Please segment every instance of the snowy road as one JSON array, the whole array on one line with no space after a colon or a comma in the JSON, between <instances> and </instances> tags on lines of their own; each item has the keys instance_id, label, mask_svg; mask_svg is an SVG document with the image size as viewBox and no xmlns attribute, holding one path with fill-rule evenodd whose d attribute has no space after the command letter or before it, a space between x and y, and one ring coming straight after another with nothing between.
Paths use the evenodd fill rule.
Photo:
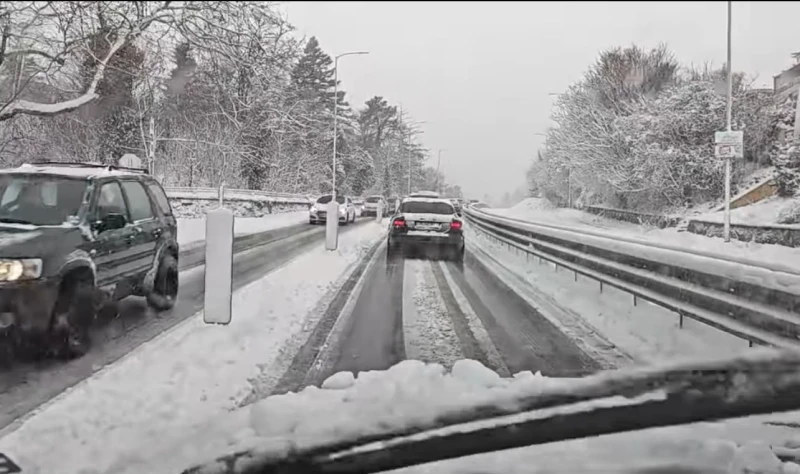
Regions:
<instances>
[{"instance_id":1,"label":"snowy road","mask_svg":"<svg viewBox=\"0 0 800 474\"><path fill-rule=\"evenodd\" d=\"M9 368L0 369L0 430L14 421L65 390L90 376L105 366L114 362L141 344L164 332L202 309L204 287L202 266L204 254L202 245L182 257L181 266L181 286L178 302L173 310L156 315L149 311L141 298L130 298L122 302L121 317L96 330L94 336L95 345L90 353L80 359L68 362L50 361L35 363L15 363ZM234 290L239 288L282 266L307 250L312 244L320 242L324 235L324 227L305 224L275 230L267 233L250 235L237 242L234 270ZM340 228L343 234L362 226L370 220L363 220L353 225Z\"/></svg>"},{"instance_id":2,"label":"snowy road","mask_svg":"<svg viewBox=\"0 0 800 474\"><path fill-rule=\"evenodd\" d=\"M468 358L477 360L504 376L528 370L550 376L577 377L600 370L602 366L500 280L472 253L468 252L464 264L424 259L387 258L382 248L365 271L349 300L329 316L336 321L327 323L327 334L310 340L297 355L275 392L295 391L306 385L319 385L332 374L342 371L384 370L405 359L439 363L450 369L458 359Z\"/></svg>"}]
</instances>

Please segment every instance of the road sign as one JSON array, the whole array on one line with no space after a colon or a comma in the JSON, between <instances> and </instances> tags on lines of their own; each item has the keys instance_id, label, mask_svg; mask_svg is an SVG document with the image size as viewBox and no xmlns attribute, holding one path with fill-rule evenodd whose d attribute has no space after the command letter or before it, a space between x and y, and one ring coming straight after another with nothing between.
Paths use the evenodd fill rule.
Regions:
<instances>
[{"instance_id":1,"label":"road sign","mask_svg":"<svg viewBox=\"0 0 800 474\"><path fill-rule=\"evenodd\" d=\"M735 151L735 147L732 145L724 145L716 144L715 147L715 156L718 158L733 158L736 156Z\"/></svg>"},{"instance_id":2,"label":"road sign","mask_svg":"<svg viewBox=\"0 0 800 474\"><path fill-rule=\"evenodd\" d=\"M715 133L715 155L719 158L743 158L743 131L720 131Z\"/></svg>"},{"instance_id":3,"label":"road sign","mask_svg":"<svg viewBox=\"0 0 800 474\"><path fill-rule=\"evenodd\" d=\"M123 155L120 159L118 163L119 166L135 168L142 168L142 162L136 155L128 153L128 154Z\"/></svg>"}]
</instances>

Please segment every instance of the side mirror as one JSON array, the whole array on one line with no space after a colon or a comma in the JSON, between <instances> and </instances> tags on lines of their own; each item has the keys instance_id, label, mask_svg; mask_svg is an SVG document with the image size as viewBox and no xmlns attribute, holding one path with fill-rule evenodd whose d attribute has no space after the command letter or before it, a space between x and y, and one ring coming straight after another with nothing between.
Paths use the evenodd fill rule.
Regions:
<instances>
[{"instance_id":1,"label":"side mirror","mask_svg":"<svg viewBox=\"0 0 800 474\"><path fill-rule=\"evenodd\" d=\"M127 222L126 217L122 214L112 213L105 216L100 220L96 222L94 227L97 232L101 232L119 229L124 228Z\"/></svg>"}]
</instances>

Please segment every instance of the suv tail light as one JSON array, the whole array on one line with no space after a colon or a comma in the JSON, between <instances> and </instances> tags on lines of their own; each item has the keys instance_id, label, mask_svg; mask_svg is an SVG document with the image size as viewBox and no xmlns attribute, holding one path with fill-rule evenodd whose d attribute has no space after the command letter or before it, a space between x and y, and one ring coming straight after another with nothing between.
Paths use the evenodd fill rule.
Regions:
<instances>
[{"instance_id":1,"label":"suv tail light","mask_svg":"<svg viewBox=\"0 0 800 474\"><path fill-rule=\"evenodd\" d=\"M462 222L458 220L453 220L450 225L450 229L451 231L453 230L458 231L462 230Z\"/></svg>"},{"instance_id":2,"label":"suv tail light","mask_svg":"<svg viewBox=\"0 0 800 474\"><path fill-rule=\"evenodd\" d=\"M406 227L406 222L404 218L395 218L393 221L393 228L396 229L402 229Z\"/></svg>"}]
</instances>

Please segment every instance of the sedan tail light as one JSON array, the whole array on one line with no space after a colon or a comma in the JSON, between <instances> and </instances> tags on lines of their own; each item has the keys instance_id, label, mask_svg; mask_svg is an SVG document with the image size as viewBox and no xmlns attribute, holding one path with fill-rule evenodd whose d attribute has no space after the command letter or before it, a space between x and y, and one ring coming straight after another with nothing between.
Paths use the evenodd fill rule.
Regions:
<instances>
[{"instance_id":1,"label":"sedan tail light","mask_svg":"<svg viewBox=\"0 0 800 474\"><path fill-rule=\"evenodd\" d=\"M462 230L462 222L458 220L453 220L450 225L450 229L451 231L454 230L458 231Z\"/></svg>"},{"instance_id":2,"label":"sedan tail light","mask_svg":"<svg viewBox=\"0 0 800 474\"><path fill-rule=\"evenodd\" d=\"M406 227L406 222L404 218L395 218L393 221L393 227L396 229L401 229Z\"/></svg>"}]
</instances>

